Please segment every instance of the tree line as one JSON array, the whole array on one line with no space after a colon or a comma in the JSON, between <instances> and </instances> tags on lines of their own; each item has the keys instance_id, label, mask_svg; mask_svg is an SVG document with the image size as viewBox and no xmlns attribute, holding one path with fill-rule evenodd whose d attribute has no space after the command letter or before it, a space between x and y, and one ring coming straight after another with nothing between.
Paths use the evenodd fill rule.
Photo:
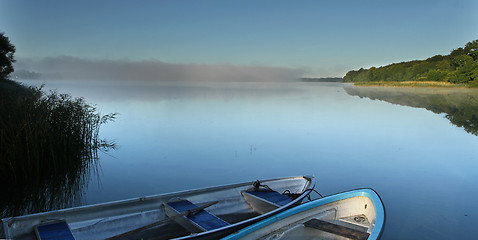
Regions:
<instances>
[{"instance_id":1,"label":"tree line","mask_svg":"<svg viewBox=\"0 0 478 240\"><path fill-rule=\"evenodd\" d=\"M350 71L343 77L344 82L399 82L414 81L421 82L425 81L444 82L454 84L462 84L471 87L478 87L478 39L466 44L465 47L453 50L449 55L437 55L424 60L418 60L406 62L396 63L381 67L373 67L369 69L361 69L354 71Z\"/></svg>"}]
</instances>

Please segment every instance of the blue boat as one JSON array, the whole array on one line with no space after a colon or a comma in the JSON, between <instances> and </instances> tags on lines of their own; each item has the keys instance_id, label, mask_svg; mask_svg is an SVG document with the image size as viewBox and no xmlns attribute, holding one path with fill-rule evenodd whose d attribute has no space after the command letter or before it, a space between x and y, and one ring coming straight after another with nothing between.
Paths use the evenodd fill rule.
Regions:
<instances>
[{"instance_id":1,"label":"blue boat","mask_svg":"<svg viewBox=\"0 0 478 240\"><path fill-rule=\"evenodd\" d=\"M382 202L378 194L373 189L359 189L329 196L305 203L285 211L242 229L222 239L225 240L234 240L239 239L243 240L254 239L363 239L374 240L380 238L385 225L385 210Z\"/></svg>"}]
</instances>

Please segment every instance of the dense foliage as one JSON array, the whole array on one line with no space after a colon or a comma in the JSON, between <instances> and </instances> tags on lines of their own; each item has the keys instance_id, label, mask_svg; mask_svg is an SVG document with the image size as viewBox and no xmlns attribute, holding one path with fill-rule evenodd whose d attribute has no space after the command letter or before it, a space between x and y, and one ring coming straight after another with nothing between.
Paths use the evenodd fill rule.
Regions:
<instances>
[{"instance_id":1,"label":"dense foliage","mask_svg":"<svg viewBox=\"0 0 478 240\"><path fill-rule=\"evenodd\" d=\"M5 36L4 33L0 33L0 81L7 78L9 74L13 72L14 70L13 66L13 62L15 62L14 57L15 49L14 45L11 44L8 37Z\"/></svg>"},{"instance_id":2,"label":"dense foliage","mask_svg":"<svg viewBox=\"0 0 478 240\"><path fill-rule=\"evenodd\" d=\"M478 39L466 44L464 48L460 48L453 50L450 54L445 56L439 55L423 60L419 60L407 62L396 63L382 67L377 68L373 67L369 69L362 69L348 72L344 78L344 82L394 82L417 81L428 81L445 82L455 84L465 84L471 87L478 87Z\"/></svg>"}]
</instances>

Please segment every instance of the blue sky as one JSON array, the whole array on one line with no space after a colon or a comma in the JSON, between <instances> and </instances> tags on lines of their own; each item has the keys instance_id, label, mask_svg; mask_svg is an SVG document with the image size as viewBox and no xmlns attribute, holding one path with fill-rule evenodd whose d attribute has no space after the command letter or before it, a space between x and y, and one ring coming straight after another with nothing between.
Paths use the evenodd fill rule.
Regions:
<instances>
[{"instance_id":1,"label":"blue sky","mask_svg":"<svg viewBox=\"0 0 478 240\"><path fill-rule=\"evenodd\" d=\"M395 62L422 59L438 54L447 54L452 50L478 38L478 1L474 0L411 0L382 0L288 1L272 0L254 1L202 0L139 1L45 1L1 0L0 5L0 31L5 32L17 48L16 58L40 59L47 57L70 56L84 59L99 60L158 61L177 64L228 64L246 66L265 66L304 69L304 75L321 77L334 76L343 76L348 70L389 64Z\"/></svg>"}]
</instances>

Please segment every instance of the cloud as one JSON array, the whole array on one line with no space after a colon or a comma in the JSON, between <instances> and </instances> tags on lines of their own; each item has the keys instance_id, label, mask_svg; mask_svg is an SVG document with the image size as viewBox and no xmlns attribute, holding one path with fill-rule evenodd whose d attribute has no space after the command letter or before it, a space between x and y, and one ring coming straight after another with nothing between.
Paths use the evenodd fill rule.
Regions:
<instances>
[{"instance_id":1,"label":"cloud","mask_svg":"<svg viewBox=\"0 0 478 240\"><path fill-rule=\"evenodd\" d=\"M160 61L139 61L117 60L93 60L65 56L61 57L49 57L38 60L28 59L18 59L16 65L16 69L41 73L45 76L57 76L64 80L97 81L138 82L154 83L155 82L175 82L179 81L210 82L274 82L293 81L298 79L304 72L300 69L263 66L240 66L228 64L179 64L167 63Z\"/></svg>"}]
</instances>

